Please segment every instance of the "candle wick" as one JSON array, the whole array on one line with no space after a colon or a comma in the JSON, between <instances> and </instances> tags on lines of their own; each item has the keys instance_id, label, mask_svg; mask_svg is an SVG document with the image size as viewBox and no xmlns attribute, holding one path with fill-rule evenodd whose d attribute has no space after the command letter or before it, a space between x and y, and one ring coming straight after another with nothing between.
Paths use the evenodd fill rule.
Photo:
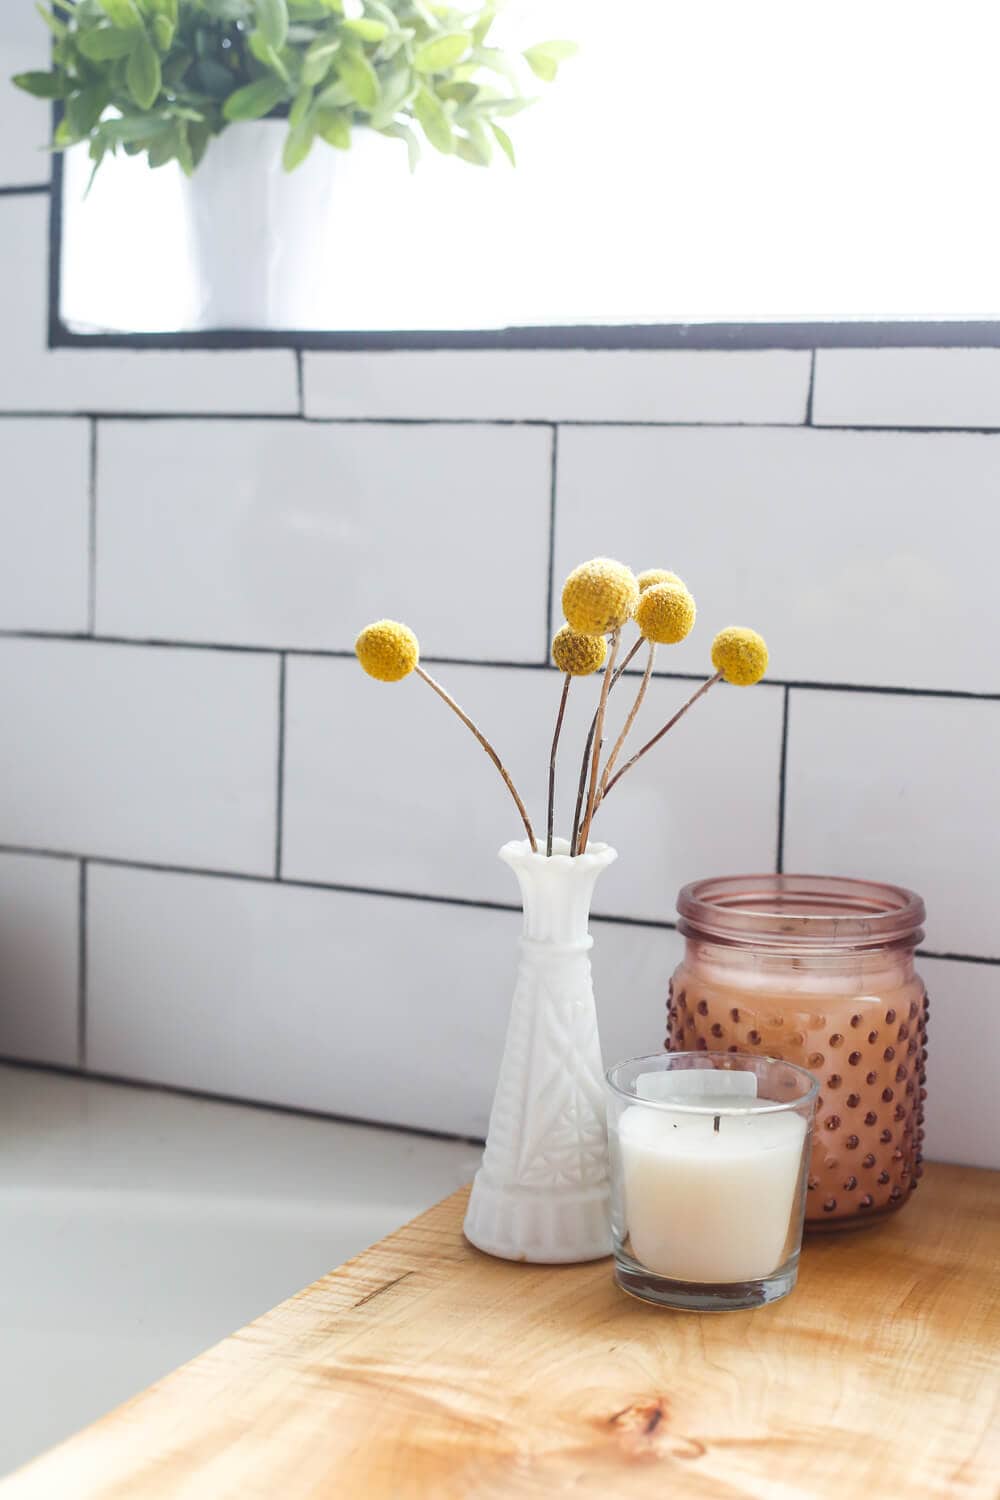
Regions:
<instances>
[{"instance_id":1,"label":"candle wick","mask_svg":"<svg viewBox=\"0 0 1000 1500\"><path fill-rule=\"evenodd\" d=\"M718 1133L720 1129L720 1121L721 1117L717 1114L714 1118L714 1133Z\"/></svg>"}]
</instances>

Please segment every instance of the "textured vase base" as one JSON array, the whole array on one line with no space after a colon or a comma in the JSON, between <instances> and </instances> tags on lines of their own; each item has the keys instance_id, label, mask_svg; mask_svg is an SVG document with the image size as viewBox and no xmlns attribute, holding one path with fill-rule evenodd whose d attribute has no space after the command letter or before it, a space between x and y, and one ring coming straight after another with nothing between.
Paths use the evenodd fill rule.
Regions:
<instances>
[{"instance_id":1,"label":"textured vase base","mask_svg":"<svg viewBox=\"0 0 1000 1500\"><path fill-rule=\"evenodd\" d=\"M798 1256L768 1277L732 1284L693 1283L673 1280L658 1275L641 1266L625 1253L620 1251L616 1253L614 1277L616 1283L623 1291L640 1300L676 1310L717 1312L755 1309L781 1299L792 1291L797 1280Z\"/></svg>"},{"instance_id":2,"label":"textured vase base","mask_svg":"<svg viewBox=\"0 0 1000 1500\"><path fill-rule=\"evenodd\" d=\"M535 1264L564 1264L606 1258L612 1251L608 1189L533 1192L484 1184L479 1174L474 1183L464 1225L465 1237L478 1249L497 1258Z\"/></svg>"}]
</instances>

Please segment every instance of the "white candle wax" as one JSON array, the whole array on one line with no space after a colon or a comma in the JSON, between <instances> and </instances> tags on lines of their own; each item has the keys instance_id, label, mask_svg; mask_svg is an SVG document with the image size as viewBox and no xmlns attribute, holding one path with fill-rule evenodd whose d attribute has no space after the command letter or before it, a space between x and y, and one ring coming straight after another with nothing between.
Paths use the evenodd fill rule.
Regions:
<instances>
[{"instance_id":1,"label":"white candle wax","mask_svg":"<svg viewBox=\"0 0 1000 1500\"><path fill-rule=\"evenodd\" d=\"M806 1123L795 1111L767 1112L767 1101L747 1099L737 1113L714 1115L636 1105L625 1109L618 1123L628 1228L634 1257L649 1270L670 1279L718 1284L737 1283L767 1276L782 1264L801 1166ZM733 1095L698 1097L700 1108L733 1109Z\"/></svg>"}]
</instances>

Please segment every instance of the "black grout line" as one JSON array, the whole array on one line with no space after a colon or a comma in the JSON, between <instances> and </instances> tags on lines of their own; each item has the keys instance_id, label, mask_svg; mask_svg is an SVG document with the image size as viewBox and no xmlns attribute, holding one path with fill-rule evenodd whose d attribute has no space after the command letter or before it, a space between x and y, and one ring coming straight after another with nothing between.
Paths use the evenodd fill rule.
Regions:
<instances>
[{"instance_id":1,"label":"black grout line","mask_svg":"<svg viewBox=\"0 0 1000 1500\"><path fill-rule=\"evenodd\" d=\"M814 348L811 352L810 370L804 426L813 426L813 415L815 380L817 356L817 352Z\"/></svg>"},{"instance_id":2,"label":"black grout line","mask_svg":"<svg viewBox=\"0 0 1000 1500\"><path fill-rule=\"evenodd\" d=\"M548 665L551 646L551 636L553 625L555 548L556 515L558 476L559 426L555 424L552 428L551 445L551 460L548 529L547 584L543 662Z\"/></svg>"},{"instance_id":3,"label":"black grout line","mask_svg":"<svg viewBox=\"0 0 1000 1500\"><path fill-rule=\"evenodd\" d=\"M392 900L410 900L431 904L520 914L523 908L520 903L451 896L404 890L287 878L278 881L272 876L225 870L200 868L136 860L20 845L0 844L0 853L47 859L80 861L82 866L95 866L162 874L188 876L213 880L228 880L293 889L303 889L345 894L370 896ZM676 921L633 917L619 914L593 913L591 920L597 923L670 931L677 931ZM918 956L945 961L1000 966L1000 957L917 949Z\"/></svg>"},{"instance_id":4,"label":"black grout line","mask_svg":"<svg viewBox=\"0 0 1000 1500\"><path fill-rule=\"evenodd\" d=\"M163 638L20 629L0 629L0 639L104 645L116 647L164 649L256 655L268 657L312 658L334 660L353 660L353 648L328 648L281 645L256 645ZM895 685L853 683L768 677L762 682L764 687L794 689L808 691L970 701L1000 701L1000 691L981 691L968 689L922 688ZM501 670L557 672L551 661L517 661L427 654L421 658L428 664ZM705 679L705 673L653 670L652 677L658 681L699 682ZM639 668L629 667L628 675L639 675Z\"/></svg>"},{"instance_id":5,"label":"black grout line","mask_svg":"<svg viewBox=\"0 0 1000 1500\"><path fill-rule=\"evenodd\" d=\"M917 949L917 957L937 960L991 966L1000 966L1000 957L992 957L946 952L939 952L923 949Z\"/></svg>"},{"instance_id":6,"label":"black grout line","mask_svg":"<svg viewBox=\"0 0 1000 1500\"><path fill-rule=\"evenodd\" d=\"M98 454L98 422L91 417L89 426L88 474L87 485L88 507L87 614L87 634L92 637L96 632L97 543L97 476Z\"/></svg>"},{"instance_id":7,"label":"black grout line","mask_svg":"<svg viewBox=\"0 0 1000 1500\"><path fill-rule=\"evenodd\" d=\"M302 349L295 349L295 355L297 400L298 406L298 417L305 418L304 368L304 357Z\"/></svg>"},{"instance_id":8,"label":"black grout line","mask_svg":"<svg viewBox=\"0 0 1000 1500\"><path fill-rule=\"evenodd\" d=\"M304 424L321 426L452 427L550 428L556 426L578 429L629 429L770 431L824 433L895 434L902 435L1000 436L1000 426L931 425L907 425L876 423L825 423L738 421L687 421L537 417L527 418L451 418L444 416L429 418L410 418L394 416L305 416L294 410L286 412L262 411L121 411L105 409L53 409L0 410L0 420L46 420L95 418L116 422L252 422Z\"/></svg>"},{"instance_id":9,"label":"black grout line","mask_svg":"<svg viewBox=\"0 0 1000 1500\"><path fill-rule=\"evenodd\" d=\"M43 183L20 186L6 186L0 187L0 197L38 196L48 194L50 190L49 183Z\"/></svg>"},{"instance_id":10,"label":"black grout line","mask_svg":"<svg viewBox=\"0 0 1000 1500\"><path fill-rule=\"evenodd\" d=\"M79 866L78 947L78 1000L77 1023L77 1054L78 1064L81 1069L86 1067L87 1053L87 1025L88 1017L87 1002L88 998L87 985L87 892L88 860L82 859Z\"/></svg>"},{"instance_id":11,"label":"black grout line","mask_svg":"<svg viewBox=\"0 0 1000 1500\"><path fill-rule=\"evenodd\" d=\"M281 871L283 847L284 779L286 724L286 694L287 656L283 653L280 658L278 690L278 708L276 815L275 865L274 872L275 880L281 881Z\"/></svg>"},{"instance_id":12,"label":"black grout line","mask_svg":"<svg viewBox=\"0 0 1000 1500\"><path fill-rule=\"evenodd\" d=\"M403 900L517 914L522 911L522 904L518 903L388 888L319 881L219 869L212 869L130 859L19 845L0 844L0 853L59 860L81 860L93 866L153 873L232 881L345 894L370 896L392 900ZM592 920L614 924L672 930L677 926L674 921L595 913Z\"/></svg>"},{"instance_id":13,"label":"black grout line","mask_svg":"<svg viewBox=\"0 0 1000 1500\"><path fill-rule=\"evenodd\" d=\"M128 1088L279 1114L389 1131L394 1133L481 1147L484 1143L483 1138L356 1116L318 1110L276 1102L203 1090L123 1075L19 1058L0 1054L0 1065L18 1070L80 1079L85 1082Z\"/></svg>"},{"instance_id":14,"label":"black grout line","mask_svg":"<svg viewBox=\"0 0 1000 1500\"><path fill-rule=\"evenodd\" d=\"M779 792L777 841L775 869L778 874L784 873L784 855L787 790L786 786L790 699L790 688L785 686L783 692L782 719L779 770Z\"/></svg>"}]
</instances>

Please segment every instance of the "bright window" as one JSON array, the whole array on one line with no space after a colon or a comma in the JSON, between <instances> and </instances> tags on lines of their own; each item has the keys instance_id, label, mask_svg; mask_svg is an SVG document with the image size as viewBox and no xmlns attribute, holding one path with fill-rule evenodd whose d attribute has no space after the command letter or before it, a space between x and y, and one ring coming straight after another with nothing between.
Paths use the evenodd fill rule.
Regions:
<instances>
[{"instance_id":1,"label":"bright window","mask_svg":"<svg viewBox=\"0 0 1000 1500\"><path fill-rule=\"evenodd\" d=\"M1000 312L1000 197L994 187L998 140L995 72L1000 49L1000 7L958 0L946 7L893 0L846 0L837 6L766 0L535 0L510 7L505 27L524 42L564 36L579 40L582 51L552 86L538 85L539 105L512 121L520 165L478 169L429 153L411 178L402 146L376 137L337 159L337 260L301 325L316 330L498 329L507 326L852 320L993 320ZM87 163L70 156L66 171L62 314L71 327L168 330L193 326L184 268L189 250L168 169L154 174L134 161L125 175L102 174L86 205L79 200Z\"/></svg>"}]
</instances>

